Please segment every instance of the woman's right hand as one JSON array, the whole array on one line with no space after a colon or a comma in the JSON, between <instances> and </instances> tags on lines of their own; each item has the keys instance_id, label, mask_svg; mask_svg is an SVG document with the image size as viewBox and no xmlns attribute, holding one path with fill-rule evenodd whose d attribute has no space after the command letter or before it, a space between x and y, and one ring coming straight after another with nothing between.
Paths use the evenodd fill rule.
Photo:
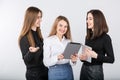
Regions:
<instances>
[{"instance_id":1,"label":"woman's right hand","mask_svg":"<svg viewBox=\"0 0 120 80\"><path fill-rule=\"evenodd\" d=\"M29 47L29 51L32 52L37 52L39 49L39 47Z\"/></svg>"},{"instance_id":2,"label":"woman's right hand","mask_svg":"<svg viewBox=\"0 0 120 80\"><path fill-rule=\"evenodd\" d=\"M58 60L62 60L64 58L63 54L59 54L61 55L58 55Z\"/></svg>"},{"instance_id":3,"label":"woman's right hand","mask_svg":"<svg viewBox=\"0 0 120 80\"><path fill-rule=\"evenodd\" d=\"M88 57L87 54L82 53L81 55L80 53L79 59L85 61L86 61Z\"/></svg>"},{"instance_id":4,"label":"woman's right hand","mask_svg":"<svg viewBox=\"0 0 120 80\"><path fill-rule=\"evenodd\" d=\"M71 60L73 63L76 62L77 62L78 56L77 52L76 54L74 54L70 56Z\"/></svg>"}]
</instances>

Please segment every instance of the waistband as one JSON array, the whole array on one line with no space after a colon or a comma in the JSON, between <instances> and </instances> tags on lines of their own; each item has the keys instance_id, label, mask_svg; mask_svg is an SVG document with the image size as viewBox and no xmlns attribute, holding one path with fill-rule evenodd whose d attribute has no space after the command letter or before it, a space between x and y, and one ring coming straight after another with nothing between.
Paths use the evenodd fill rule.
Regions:
<instances>
[{"instance_id":1,"label":"waistband","mask_svg":"<svg viewBox=\"0 0 120 80\"><path fill-rule=\"evenodd\" d=\"M48 68L57 67L60 66L58 67L63 66L69 66L70 64L71 63L66 63L64 64L56 64L52 66L51 66Z\"/></svg>"},{"instance_id":2,"label":"waistband","mask_svg":"<svg viewBox=\"0 0 120 80\"><path fill-rule=\"evenodd\" d=\"M87 66L99 65L102 65L102 63L92 63L84 62L83 64Z\"/></svg>"}]
</instances>

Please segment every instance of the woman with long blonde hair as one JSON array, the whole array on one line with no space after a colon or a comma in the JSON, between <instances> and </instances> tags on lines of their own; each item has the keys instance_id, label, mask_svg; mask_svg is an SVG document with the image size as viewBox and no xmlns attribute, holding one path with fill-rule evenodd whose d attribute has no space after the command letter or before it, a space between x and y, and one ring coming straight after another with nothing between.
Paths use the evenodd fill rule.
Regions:
<instances>
[{"instance_id":1,"label":"woman with long blonde hair","mask_svg":"<svg viewBox=\"0 0 120 80\"><path fill-rule=\"evenodd\" d=\"M71 35L70 26L69 22L67 18L63 16L58 16L55 21L53 25L52 29L49 35L49 37L44 40L44 61L45 67L46 65L49 69L48 74L48 79L51 80L71 80L75 79L73 77L73 73L72 68L70 64L70 61L71 63L76 61L77 57L73 56L72 56L70 60L68 59L64 59L64 57L63 52L67 44L67 43L72 41L71 39Z\"/></svg>"}]
</instances>

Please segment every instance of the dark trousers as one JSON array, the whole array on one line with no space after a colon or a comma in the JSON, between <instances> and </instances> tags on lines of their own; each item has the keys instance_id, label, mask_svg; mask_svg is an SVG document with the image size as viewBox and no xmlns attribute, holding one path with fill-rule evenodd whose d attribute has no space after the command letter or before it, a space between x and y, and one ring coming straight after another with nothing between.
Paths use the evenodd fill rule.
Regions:
<instances>
[{"instance_id":1,"label":"dark trousers","mask_svg":"<svg viewBox=\"0 0 120 80\"><path fill-rule=\"evenodd\" d=\"M26 80L48 80L48 71L46 71L42 72L38 70L39 71L35 71L27 70L26 75Z\"/></svg>"}]
</instances>

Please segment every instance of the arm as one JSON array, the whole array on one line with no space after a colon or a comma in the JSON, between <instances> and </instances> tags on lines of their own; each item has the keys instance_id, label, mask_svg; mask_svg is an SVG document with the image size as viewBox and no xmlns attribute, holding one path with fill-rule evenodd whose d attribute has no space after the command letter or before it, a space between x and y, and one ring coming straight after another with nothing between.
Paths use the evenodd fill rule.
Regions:
<instances>
[{"instance_id":1,"label":"arm","mask_svg":"<svg viewBox=\"0 0 120 80\"><path fill-rule=\"evenodd\" d=\"M50 41L46 39L44 42L44 48L43 46L44 50L44 57L43 61L46 67L47 66L48 67L56 64L58 60L57 55L53 56L52 55L50 43Z\"/></svg>"},{"instance_id":2,"label":"arm","mask_svg":"<svg viewBox=\"0 0 120 80\"><path fill-rule=\"evenodd\" d=\"M27 37L23 37L20 41L20 47L22 54L22 56L25 62L26 63L30 62L33 58L34 57L34 53L30 52L29 49L29 43L27 39Z\"/></svg>"},{"instance_id":3,"label":"arm","mask_svg":"<svg viewBox=\"0 0 120 80\"><path fill-rule=\"evenodd\" d=\"M103 62L109 63L113 63L114 61L114 54L112 44L111 38L107 35L105 38L104 44L104 48L106 55L105 56L103 55L98 54L98 55L97 59Z\"/></svg>"}]
</instances>

